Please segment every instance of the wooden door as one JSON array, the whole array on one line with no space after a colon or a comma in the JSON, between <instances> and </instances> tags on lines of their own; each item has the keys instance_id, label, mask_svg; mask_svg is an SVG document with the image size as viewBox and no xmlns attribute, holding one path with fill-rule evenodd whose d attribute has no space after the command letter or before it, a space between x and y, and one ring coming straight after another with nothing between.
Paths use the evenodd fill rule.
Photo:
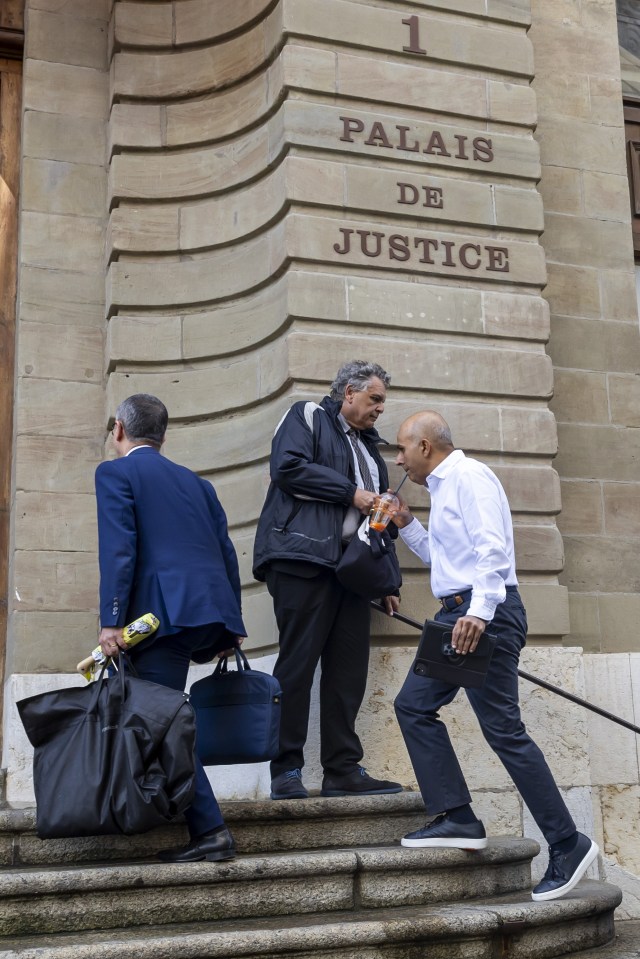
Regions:
<instances>
[{"instance_id":1,"label":"wooden door","mask_svg":"<svg viewBox=\"0 0 640 959\"><path fill-rule=\"evenodd\" d=\"M0 0L0 717L2 713L2 697L6 644L8 601L9 528L11 489L16 307L20 130L22 75L22 56L24 32L23 0Z\"/></svg>"}]
</instances>

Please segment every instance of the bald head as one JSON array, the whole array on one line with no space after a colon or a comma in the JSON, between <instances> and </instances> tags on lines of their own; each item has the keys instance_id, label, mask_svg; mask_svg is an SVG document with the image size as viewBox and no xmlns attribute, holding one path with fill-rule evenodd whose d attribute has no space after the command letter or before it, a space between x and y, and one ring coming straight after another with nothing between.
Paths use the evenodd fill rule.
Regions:
<instances>
[{"instance_id":1,"label":"bald head","mask_svg":"<svg viewBox=\"0 0 640 959\"><path fill-rule=\"evenodd\" d=\"M397 439L398 453L396 463L404 468L411 480L422 486L426 478L454 449L450 428L442 416L434 411L423 411L408 417L400 426Z\"/></svg>"}]
</instances>

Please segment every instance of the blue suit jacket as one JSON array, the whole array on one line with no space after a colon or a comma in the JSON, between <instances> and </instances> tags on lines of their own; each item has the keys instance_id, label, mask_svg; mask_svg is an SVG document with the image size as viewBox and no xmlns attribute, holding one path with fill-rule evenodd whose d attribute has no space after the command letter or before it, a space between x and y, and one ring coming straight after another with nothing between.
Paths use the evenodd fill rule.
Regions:
<instances>
[{"instance_id":1,"label":"blue suit jacket","mask_svg":"<svg viewBox=\"0 0 640 959\"><path fill-rule=\"evenodd\" d=\"M236 553L228 534L226 516L212 486L188 469L172 462L150 447L140 447L127 456L99 464L95 475L98 517L100 580L100 626L124 626L142 614L151 612L161 620L156 637L174 633L186 628L222 622L231 634L246 635L241 615L240 581Z\"/></svg>"}]
</instances>

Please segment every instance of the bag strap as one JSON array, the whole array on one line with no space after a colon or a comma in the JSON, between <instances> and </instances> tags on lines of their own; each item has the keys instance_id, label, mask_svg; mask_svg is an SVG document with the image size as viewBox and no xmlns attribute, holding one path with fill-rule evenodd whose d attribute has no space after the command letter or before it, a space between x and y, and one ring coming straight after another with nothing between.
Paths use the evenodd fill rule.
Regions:
<instances>
[{"instance_id":1,"label":"bag strap","mask_svg":"<svg viewBox=\"0 0 640 959\"><path fill-rule=\"evenodd\" d=\"M237 670L239 672L250 671L251 669L249 662L246 656L238 646L234 647ZM224 657L219 660L214 670L213 676L220 676L228 673L228 657Z\"/></svg>"}]
</instances>

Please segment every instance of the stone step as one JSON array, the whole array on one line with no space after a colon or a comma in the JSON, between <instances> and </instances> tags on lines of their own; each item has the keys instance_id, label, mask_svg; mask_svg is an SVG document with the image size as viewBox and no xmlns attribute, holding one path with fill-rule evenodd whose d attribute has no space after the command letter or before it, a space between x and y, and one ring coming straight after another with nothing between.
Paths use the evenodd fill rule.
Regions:
<instances>
[{"instance_id":1,"label":"stone step","mask_svg":"<svg viewBox=\"0 0 640 959\"><path fill-rule=\"evenodd\" d=\"M238 850L243 853L265 853L303 849L353 847L394 843L406 833L423 825L427 816L419 792L406 792L385 796L323 798L318 796L303 800L227 802L221 804L224 816L234 835ZM76 839L39 840L35 833L35 806L0 806L0 864L5 866L128 860L151 857L159 849L178 845L188 840L184 825L172 825L137 836L88 837Z\"/></svg>"},{"instance_id":2,"label":"stone step","mask_svg":"<svg viewBox=\"0 0 640 959\"><path fill-rule=\"evenodd\" d=\"M0 872L0 936L52 933L190 922L298 915L360 909L373 909L469 900L530 889L530 861L540 848L532 839L492 839L485 850L473 853L451 849L405 849L399 846L247 855L226 863L163 864L158 862L6 869Z\"/></svg>"},{"instance_id":3,"label":"stone step","mask_svg":"<svg viewBox=\"0 0 640 959\"><path fill-rule=\"evenodd\" d=\"M567 897L548 903L536 903L512 895L459 905L435 905L367 910L361 908L329 914L229 920L131 928L125 924L108 932L81 932L0 940L0 959L130 959L132 954L138 959L282 959L311 959L322 955L334 959L440 959L493 959L497 956L543 959L607 943L614 937L613 912L620 900L620 890L609 885L584 881Z\"/></svg>"}]
</instances>

